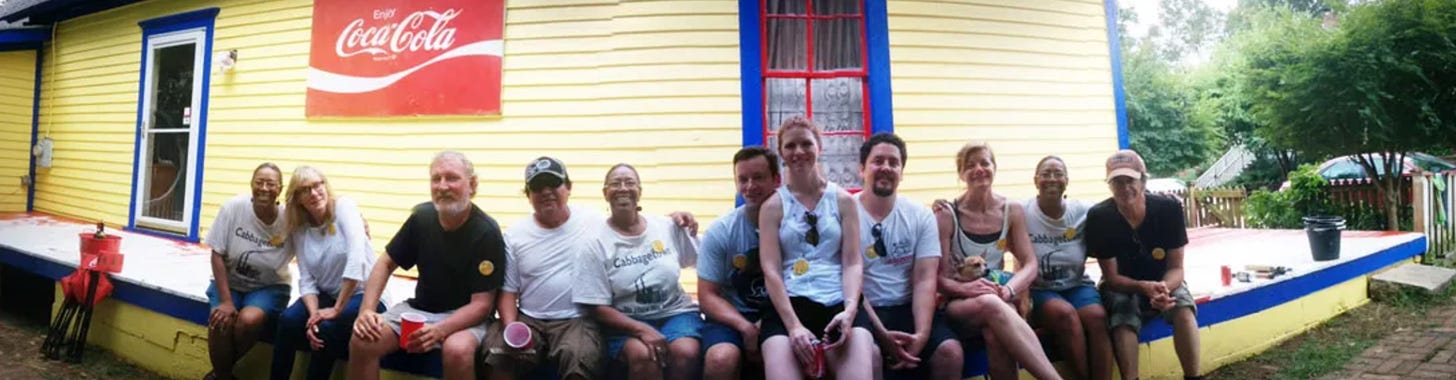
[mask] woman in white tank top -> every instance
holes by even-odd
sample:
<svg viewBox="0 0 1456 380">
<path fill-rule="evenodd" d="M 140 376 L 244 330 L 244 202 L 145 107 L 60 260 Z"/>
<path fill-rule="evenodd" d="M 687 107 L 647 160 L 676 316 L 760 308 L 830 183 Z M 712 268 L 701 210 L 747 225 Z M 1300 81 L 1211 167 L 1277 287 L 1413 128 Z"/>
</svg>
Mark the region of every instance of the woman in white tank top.
<svg viewBox="0 0 1456 380">
<path fill-rule="evenodd" d="M 962 333 L 962 339 L 983 337 L 987 351 L 989 371 L 992 379 L 1013 379 L 1017 377 L 1017 362 L 1039 379 L 1061 379 L 1044 353 L 1038 339 L 1027 323 L 1010 304 L 1020 297 L 1028 297 L 1030 285 L 1036 277 L 1037 265 L 1026 230 L 1024 208 L 991 190 L 996 168 L 993 152 L 987 144 L 971 142 L 962 147 L 956 157 L 957 172 L 967 189 L 952 202 L 939 201 L 935 207 L 943 252 L 939 288 L 946 298 L 945 312 Z M 981 257 L 989 270 L 1002 270 L 1002 258 L 1008 250 L 1014 254 L 1019 269 L 1001 284 L 988 276 L 965 280 L 959 271 L 967 257 Z"/>
<path fill-rule="evenodd" d="M 863 266 L 860 248 L 858 213 L 852 196 L 827 181 L 817 161 L 822 150 L 820 130 L 803 116 L 786 120 L 779 130 L 779 150 L 786 168 L 784 186 L 760 208 L 760 257 L 766 288 L 774 310 L 763 315 L 760 340 L 767 379 L 801 379 L 810 363 L 815 361 L 815 342 L 821 340 L 829 344 L 824 349 L 825 365 L 836 379 L 869 379 L 873 377 L 873 337 L 867 328 L 868 320 L 858 312 L 862 284 Z"/>
</svg>

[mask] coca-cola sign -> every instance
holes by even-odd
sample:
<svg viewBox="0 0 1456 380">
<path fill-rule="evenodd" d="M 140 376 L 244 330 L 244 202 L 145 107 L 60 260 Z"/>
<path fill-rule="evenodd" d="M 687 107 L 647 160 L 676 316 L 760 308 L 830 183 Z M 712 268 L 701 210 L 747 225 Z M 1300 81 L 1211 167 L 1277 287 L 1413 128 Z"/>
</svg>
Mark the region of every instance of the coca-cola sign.
<svg viewBox="0 0 1456 380">
<path fill-rule="evenodd" d="M 503 0 L 316 0 L 314 4 L 306 110 L 308 117 L 359 116 L 371 117 L 415 115 L 475 115 L 498 114 L 500 109 L 500 84 L 504 9 Z"/>
</svg>

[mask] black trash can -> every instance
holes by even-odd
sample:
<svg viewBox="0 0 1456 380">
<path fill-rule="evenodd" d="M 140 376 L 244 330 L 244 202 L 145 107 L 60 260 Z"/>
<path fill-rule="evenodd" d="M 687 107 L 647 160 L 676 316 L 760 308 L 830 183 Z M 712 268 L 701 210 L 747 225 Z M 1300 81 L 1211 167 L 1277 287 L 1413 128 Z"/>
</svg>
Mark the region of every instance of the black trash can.
<svg viewBox="0 0 1456 380">
<path fill-rule="evenodd" d="M 1340 250 L 1341 231 L 1345 228 L 1345 221 L 1343 217 L 1337 216 L 1308 216 L 1303 218 L 1314 261 L 1324 261 L 1335 260 L 1339 258 Z"/>
</svg>

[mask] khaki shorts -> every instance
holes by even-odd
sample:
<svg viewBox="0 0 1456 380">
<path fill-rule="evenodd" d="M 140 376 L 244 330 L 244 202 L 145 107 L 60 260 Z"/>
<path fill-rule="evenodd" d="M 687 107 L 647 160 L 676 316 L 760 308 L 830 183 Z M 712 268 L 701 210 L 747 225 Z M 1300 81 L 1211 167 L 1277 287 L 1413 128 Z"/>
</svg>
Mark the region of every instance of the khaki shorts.
<svg viewBox="0 0 1456 380">
<path fill-rule="evenodd" d="M 1175 289 L 1171 294 L 1175 300 L 1175 306 L 1165 311 L 1159 312 L 1152 309 L 1146 297 L 1141 294 L 1119 292 L 1106 290 L 1102 290 L 1102 300 L 1108 315 L 1108 328 L 1114 329 L 1120 326 L 1128 326 L 1135 332 L 1140 332 L 1145 314 L 1151 316 L 1155 313 L 1169 323 L 1173 323 L 1174 312 L 1181 308 L 1188 308 L 1196 317 L 1197 313 L 1197 307 L 1193 298 L 1189 292 L 1186 283 Z"/>
<path fill-rule="evenodd" d="M 558 367 L 558 377 L 564 379 L 574 375 L 589 379 L 596 378 L 602 359 L 602 341 L 598 327 L 594 321 L 584 316 L 579 318 L 558 320 L 539 320 L 519 313 L 518 320 L 526 324 L 532 331 L 533 340 L 531 349 L 524 351 L 511 348 L 505 344 L 503 330 L 505 325 L 498 320 L 492 322 L 482 349 L 485 364 L 520 375 L 530 372 L 543 361 L 554 361 Z"/>
<path fill-rule="evenodd" d="M 404 312 L 414 312 L 426 316 L 426 324 L 435 324 L 447 318 L 453 314 L 454 310 L 441 313 L 432 313 L 421 311 L 410 306 L 408 302 L 401 302 L 388 309 L 385 313 L 381 315 L 389 324 L 396 336 L 400 336 L 401 326 L 401 317 Z M 474 335 L 476 339 L 481 340 L 485 337 L 486 331 L 486 326 L 484 322 L 467 328 L 460 331 L 467 331 Z"/>
</svg>

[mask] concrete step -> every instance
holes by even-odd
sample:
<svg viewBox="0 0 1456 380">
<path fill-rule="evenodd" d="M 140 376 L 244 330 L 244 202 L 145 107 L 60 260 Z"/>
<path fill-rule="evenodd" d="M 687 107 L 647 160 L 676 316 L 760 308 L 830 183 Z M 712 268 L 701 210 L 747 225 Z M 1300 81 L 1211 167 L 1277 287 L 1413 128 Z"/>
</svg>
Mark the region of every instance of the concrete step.
<svg viewBox="0 0 1456 380">
<path fill-rule="evenodd" d="M 1404 288 L 1416 289 L 1432 295 L 1442 294 L 1456 277 L 1456 270 L 1440 267 L 1410 263 L 1372 275 L 1371 293 L 1379 293 L 1389 290 L 1398 290 Z"/>
</svg>

